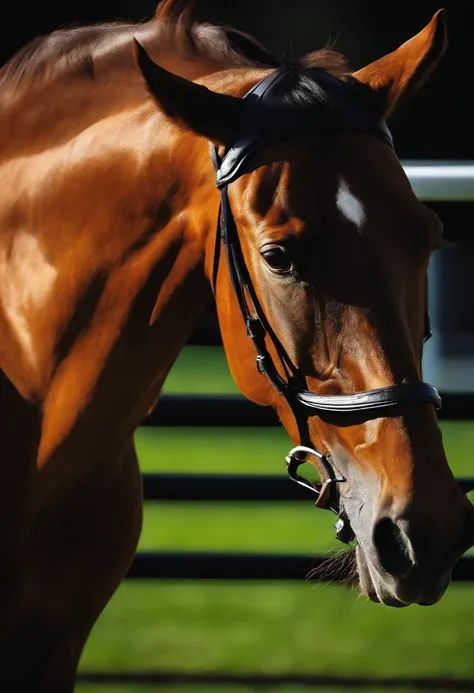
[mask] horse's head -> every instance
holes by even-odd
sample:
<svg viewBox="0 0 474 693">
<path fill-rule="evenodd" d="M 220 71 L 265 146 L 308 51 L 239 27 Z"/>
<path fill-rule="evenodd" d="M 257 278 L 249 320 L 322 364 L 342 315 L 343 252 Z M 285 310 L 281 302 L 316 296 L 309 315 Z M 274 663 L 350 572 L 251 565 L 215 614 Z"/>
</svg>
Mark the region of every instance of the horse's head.
<svg viewBox="0 0 474 693">
<path fill-rule="evenodd" d="M 427 328 L 427 269 L 431 253 L 440 241 L 441 221 L 416 198 L 382 123 L 399 99 L 424 80 L 445 50 L 445 25 L 439 12 L 425 29 L 394 51 L 355 73 L 336 79 L 324 71 L 299 66 L 269 76 L 268 70 L 240 70 L 219 89 L 233 94 L 219 94 L 166 73 L 139 51 L 139 64 L 161 108 L 188 128 L 218 145 L 215 163 L 222 191 L 225 245 L 220 252 L 219 273 L 215 272 L 217 307 L 228 362 L 239 387 L 251 400 L 274 407 L 294 442 L 328 456 L 308 455 L 328 482 L 321 505 L 332 506 L 346 522 L 346 533 L 355 536 L 361 587 L 373 600 L 396 606 L 435 603 L 445 591 L 454 562 L 474 541 L 474 511 L 460 490 L 448 466 L 435 413 L 436 391 L 422 383 L 422 351 Z M 212 237 L 207 246 L 208 273 L 211 279 L 217 262 Z M 255 351 L 241 315 L 247 318 L 260 356 L 261 374 L 255 369 Z M 266 77 L 266 81 L 250 99 L 235 98 Z M 290 470 L 295 477 L 298 456 L 291 457 Z M 364 397 L 340 397 L 370 391 Z M 216 217 L 215 198 L 208 199 Z"/>
</svg>

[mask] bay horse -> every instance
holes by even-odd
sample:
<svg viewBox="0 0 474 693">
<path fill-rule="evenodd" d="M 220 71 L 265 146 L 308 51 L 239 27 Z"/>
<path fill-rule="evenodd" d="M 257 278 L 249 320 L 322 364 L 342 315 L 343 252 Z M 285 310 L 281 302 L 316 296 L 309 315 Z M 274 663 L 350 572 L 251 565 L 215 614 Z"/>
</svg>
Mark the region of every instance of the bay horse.
<svg viewBox="0 0 474 693">
<path fill-rule="evenodd" d="M 322 472 L 316 503 L 337 513 L 339 538 L 355 543 L 361 591 L 385 605 L 434 604 L 446 590 L 453 565 L 474 540 L 474 511 L 450 472 L 435 411 L 441 403 L 436 389 L 422 381 L 421 360 L 426 327 L 428 261 L 441 236 L 441 221 L 417 199 L 398 159 L 385 121 L 400 99 L 424 82 L 445 51 L 446 31 L 441 10 L 423 30 L 395 50 L 356 72 L 333 50 L 319 50 L 289 64 L 274 56 L 252 37 L 231 28 L 194 22 L 184 2 L 164 0 L 152 20 L 136 25 L 116 23 L 60 30 L 27 45 L 0 70 L 0 269 L 1 613 L 0 684 L 8 692 L 67 693 L 73 690 L 78 661 L 89 632 L 131 565 L 141 529 L 142 490 L 132 435 L 156 402 L 167 374 L 203 311 L 215 300 L 228 364 L 242 393 L 258 404 L 274 407 L 295 446 L 288 456 L 288 472 L 299 483 L 298 465 L 307 458 Z"/>
</svg>

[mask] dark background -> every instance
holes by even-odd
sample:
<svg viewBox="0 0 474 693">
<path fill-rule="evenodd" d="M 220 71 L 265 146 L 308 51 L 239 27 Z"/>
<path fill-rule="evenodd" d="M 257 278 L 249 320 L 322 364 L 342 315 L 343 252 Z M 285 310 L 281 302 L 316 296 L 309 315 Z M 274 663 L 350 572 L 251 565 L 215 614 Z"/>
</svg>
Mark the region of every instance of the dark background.
<svg viewBox="0 0 474 693">
<path fill-rule="evenodd" d="M 298 54 L 324 46 L 329 39 L 336 40 L 336 48 L 347 56 L 355 69 L 396 47 L 421 29 L 440 6 L 446 8 L 450 43 L 446 58 L 421 92 L 395 114 L 390 123 L 401 158 L 448 159 L 474 159 L 474 107 L 471 94 L 474 82 L 472 75 L 474 28 L 474 0 L 417 0 L 392 2 L 382 0 L 196 0 L 198 18 L 225 21 L 252 33 L 274 51 Z M 153 0 L 72 0 L 61 3 L 57 0 L 9 3 L 2 10 L 0 37 L 0 59 L 2 63 L 30 39 L 64 25 L 90 23 L 112 19 L 141 20 L 152 14 L 157 3 Z"/>
</svg>

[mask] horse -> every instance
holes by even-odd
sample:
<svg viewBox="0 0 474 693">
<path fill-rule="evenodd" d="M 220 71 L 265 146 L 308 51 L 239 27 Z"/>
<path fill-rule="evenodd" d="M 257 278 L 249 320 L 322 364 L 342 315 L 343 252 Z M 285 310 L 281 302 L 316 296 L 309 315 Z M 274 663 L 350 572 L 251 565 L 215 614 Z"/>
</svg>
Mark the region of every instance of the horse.
<svg viewBox="0 0 474 693">
<path fill-rule="evenodd" d="M 287 459 L 289 476 L 305 485 L 297 468 L 306 459 L 321 472 L 315 504 L 338 514 L 338 537 L 354 545 L 361 589 L 371 600 L 395 607 L 436 603 L 447 589 L 454 564 L 474 540 L 474 511 L 449 469 L 436 414 L 441 401 L 436 389 L 422 380 L 422 351 L 427 332 L 427 266 L 443 232 L 440 220 L 417 199 L 398 159 L 386 121 L 399 102 L 426 81 L 446 50 L 446 28 L 442 10 L 406 43 L 355 72 L 333 49 L 320 49 L 291 62 L 278 58 L 251 36 L 230 27 L 196 22 L 186 2 L 163 0 L 152 18 L 139 24 L 113 23 L 60 29 L 25 46 L 0 71 L 0 408 L 1 684 L 8 692 L 71 693 L 79 659 L 90 630 L 131 566 L 142 526 L 142 486 L 133 440 L 134 432 L 155 405 L 168 372 L 203 312 L 215 301 L 227 361 L 238 387 L 253 403 L 274 408 L 294 445 Z"/>
</svg>

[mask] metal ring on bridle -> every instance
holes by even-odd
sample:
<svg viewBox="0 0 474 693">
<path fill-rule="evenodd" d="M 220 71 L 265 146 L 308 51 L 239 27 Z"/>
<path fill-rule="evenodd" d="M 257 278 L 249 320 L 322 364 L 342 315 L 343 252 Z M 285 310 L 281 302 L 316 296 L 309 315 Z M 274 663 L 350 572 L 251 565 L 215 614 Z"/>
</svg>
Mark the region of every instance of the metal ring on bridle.
<svg viewBox="0 0 474 693">
<path fill-rule="evenodd" d="M 333 468 L 326 456 L 316 450 L 309 447 L 300 445 L 292 448 L 286 457 L 288 475 L 293 481 L 317 494 L 317 498 L 315 502 L 316 507 L 331 509 L 337 514 L 339 510 L 338 506 L 332 503 L 333 490 L 335 483 L 344 482 L 345 478 L 335 476 Z M 299 466 L 307 461 L 306 459 L 309 454 L 318 459 L 318 466 L 324 473 L 324 477 L 321 484 L 316 485 L 300 476 L 297 471 Z"/>
</svg>

